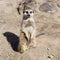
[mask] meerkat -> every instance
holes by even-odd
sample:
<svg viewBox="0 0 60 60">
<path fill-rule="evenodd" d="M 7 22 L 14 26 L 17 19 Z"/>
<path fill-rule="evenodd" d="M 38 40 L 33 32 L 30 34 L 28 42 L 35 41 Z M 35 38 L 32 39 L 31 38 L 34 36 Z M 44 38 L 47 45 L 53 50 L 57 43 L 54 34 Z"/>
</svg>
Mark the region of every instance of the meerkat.
<svg viewBox="0 0 60 60">
<path fill-rule="evenodd" d="M 35 43 L 34 40 L 35 42 L 36 32 L 36 25 L 33 17 L 34 13 L 34 11 L 30 8 L 26 8 L 23 12 L 23 21 L 22 26 L 22 30 L 25 34 L 29 43 L 33 43 L 31 42 Z M 35 46 L 34 44 L 33 46 Z"/>
<path fill-rule="evenodd" d="M 36 26 L 34 18 L 33 19 L 34 14 L 34 10 L 32 9 L 30 8 L 32 7 L 24 6 L 23 13 L 23 15 L 21 27 L 20 39 L 20 43 L 19 44 L 18 49 L 20 52 L 24 52 L 26 50 L 30 47 L 36 47 Z"/>
</svg>

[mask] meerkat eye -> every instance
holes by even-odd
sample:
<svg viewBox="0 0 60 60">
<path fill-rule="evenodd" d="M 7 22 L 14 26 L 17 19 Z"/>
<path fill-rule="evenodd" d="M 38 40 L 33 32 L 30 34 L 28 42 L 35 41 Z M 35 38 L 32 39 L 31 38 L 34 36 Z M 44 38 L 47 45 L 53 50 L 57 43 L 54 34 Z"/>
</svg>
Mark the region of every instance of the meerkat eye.
<svg viewBox="0 0 60 60">
<path fill-rule="evenodd" d="M 31 10 L 30 13 L 33 13 Z"/>
<path fill-rule="evenodd" d="M 28 11 L 25 12 L 28 14 Z"/>
</svg>

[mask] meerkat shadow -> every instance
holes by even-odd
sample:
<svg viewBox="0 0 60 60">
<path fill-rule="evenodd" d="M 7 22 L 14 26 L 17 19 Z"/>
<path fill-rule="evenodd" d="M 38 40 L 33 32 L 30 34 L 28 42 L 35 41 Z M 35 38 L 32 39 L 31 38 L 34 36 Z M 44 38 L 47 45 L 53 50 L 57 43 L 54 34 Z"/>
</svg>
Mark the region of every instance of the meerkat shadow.
<svg viewBox="0 0 60 60">
<path fill-rule="evenodd" d="M 7 40 L 11 45 L 11 46 L 14 51 L 18 52 L 18 47 L 19 41 L 19 37 L 13 33 L 9 32 L 6 32 L 2 34 L 7 38 Z"/>
</svg>

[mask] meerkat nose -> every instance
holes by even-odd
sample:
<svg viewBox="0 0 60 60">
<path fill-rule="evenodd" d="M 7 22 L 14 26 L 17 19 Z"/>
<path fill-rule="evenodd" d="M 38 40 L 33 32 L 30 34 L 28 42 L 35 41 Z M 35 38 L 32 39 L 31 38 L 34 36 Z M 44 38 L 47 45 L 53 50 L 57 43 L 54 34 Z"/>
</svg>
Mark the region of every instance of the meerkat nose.
<svg viewBox="0 0 60 60">
<path fill-rule="evenodd" d="M 27 15 L 30 16 L 30 14 Z"/>
</svg>

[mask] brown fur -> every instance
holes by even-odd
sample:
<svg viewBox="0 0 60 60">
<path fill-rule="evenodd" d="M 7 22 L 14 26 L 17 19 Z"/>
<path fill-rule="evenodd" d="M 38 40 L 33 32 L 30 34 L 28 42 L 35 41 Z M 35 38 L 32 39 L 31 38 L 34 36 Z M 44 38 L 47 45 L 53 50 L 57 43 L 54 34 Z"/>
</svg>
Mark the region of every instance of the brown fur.
<svg viewBox="0 0 60 60">
<path fill-rule="evenodd" d="M 18 51 L 21 53 L 25 52 L 24 51 L 24 50 L 22 46 L 24 43 L 25 43 L 28 48 L 29 44 L 26 38 L 24 33 L 22 32 L 21 32 L 19 40 L 20 40 L 18 47 Z"/>
</svg>

